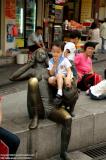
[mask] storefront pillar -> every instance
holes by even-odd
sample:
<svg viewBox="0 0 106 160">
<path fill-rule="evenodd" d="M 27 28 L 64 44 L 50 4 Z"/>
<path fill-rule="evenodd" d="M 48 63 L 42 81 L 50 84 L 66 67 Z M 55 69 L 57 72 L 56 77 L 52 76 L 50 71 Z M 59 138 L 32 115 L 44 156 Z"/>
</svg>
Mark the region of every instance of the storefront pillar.
<svg viewBox="0 0 106 160">
<path fill-rule="evenodd" d="M 98 21 L 99 17 L 99 8 L 100 0 L 93 0 L 92 3 L 92 18 L 96 21 Z"/>
</svg>

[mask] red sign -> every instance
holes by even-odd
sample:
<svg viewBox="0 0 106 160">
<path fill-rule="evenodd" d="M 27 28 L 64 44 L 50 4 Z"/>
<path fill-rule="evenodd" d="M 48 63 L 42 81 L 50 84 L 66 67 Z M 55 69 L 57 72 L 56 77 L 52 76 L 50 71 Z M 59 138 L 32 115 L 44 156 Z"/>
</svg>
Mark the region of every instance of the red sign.
<svg viewBox="0 0 106 160">
<path fill-rule="evenodd" d="M 5 16 L 9 18 L 14 19 L 16 18 L 16 0 L 6 0 L 5 11 Z"/>
</svg>

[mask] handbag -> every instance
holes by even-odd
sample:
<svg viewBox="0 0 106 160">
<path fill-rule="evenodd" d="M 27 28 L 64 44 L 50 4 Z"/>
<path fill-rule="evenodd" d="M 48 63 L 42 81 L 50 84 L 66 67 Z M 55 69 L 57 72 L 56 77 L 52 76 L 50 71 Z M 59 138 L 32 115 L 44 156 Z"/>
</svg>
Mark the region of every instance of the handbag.
<svg viewBox="0 0 106 160">
<path fill-rule="evenodd" d="M 78 88 L 79 88 L 84 91 L 85 91 L 90 88 L 90 87 L 95 85 L 99 83 L 102 79 L 102 76 L 97 73 L 92 73 L 94 74 L 84 74 L 82 78 L 78 83 Z"/>
</svg>

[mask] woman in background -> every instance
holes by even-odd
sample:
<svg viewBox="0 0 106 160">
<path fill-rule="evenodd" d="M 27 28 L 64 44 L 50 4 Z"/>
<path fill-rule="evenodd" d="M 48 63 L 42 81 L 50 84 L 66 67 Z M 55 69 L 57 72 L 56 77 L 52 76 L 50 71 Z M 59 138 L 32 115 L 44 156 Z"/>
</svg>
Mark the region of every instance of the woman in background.
<svg viewBox="0 0 106 160">
<path fill-rule="evenodd" d="M 94 73 L 92 64 L 92 60 L 91 58 L 93 54 L 95 48 L 95 44 L 93 42 L 89 42 L 89 41 L 85 43 L 84 48 L 84 52 L 76 55 L 74 61 L 78 76 L 78 78 L 77 87 L 82 90 L 85 91 L 88 89 L 90 88 L 88 87 L 95 85 L 95 76 L 96 74 L 96 79 L 98 79 L 96 83 L 96 84 L 100 82 L 101 80 L 101 76 L 98 74 Z"/>
<path fill-rule="evenodd" d="M 91 27 L 89 31 L 88 36 L 89 41 L 93 42 L 95 45 L 95 50 L 93 55 L 92 58 L 93 59 L 97 60 L 96 56 L 95 58 L 94 55 L 97 51 L 98 52 L 100 40 L 100 30 L 96 22 L 93 22 L 91 25 Z"/>
</svg>

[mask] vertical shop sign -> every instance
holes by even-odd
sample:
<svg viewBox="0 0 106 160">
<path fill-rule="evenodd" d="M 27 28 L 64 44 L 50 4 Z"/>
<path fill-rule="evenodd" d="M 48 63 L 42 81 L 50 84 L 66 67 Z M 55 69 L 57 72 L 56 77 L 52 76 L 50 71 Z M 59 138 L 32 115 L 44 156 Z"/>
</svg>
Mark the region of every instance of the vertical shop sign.
<svg viewBox="0 0 106 160">
<path fill-rule="evenodd" d="M 83 20 L 91 19 L 92 3 L 92 0 L 82 0 L 81 11 L 81 22 L 85 21 Z"/>
<path fill-rule="evenodd" d="M 6 0 L 5 3 L 5 15 L 7 18 L 14 19 L 16 18 L 16 0 Z"/>
</svg>

